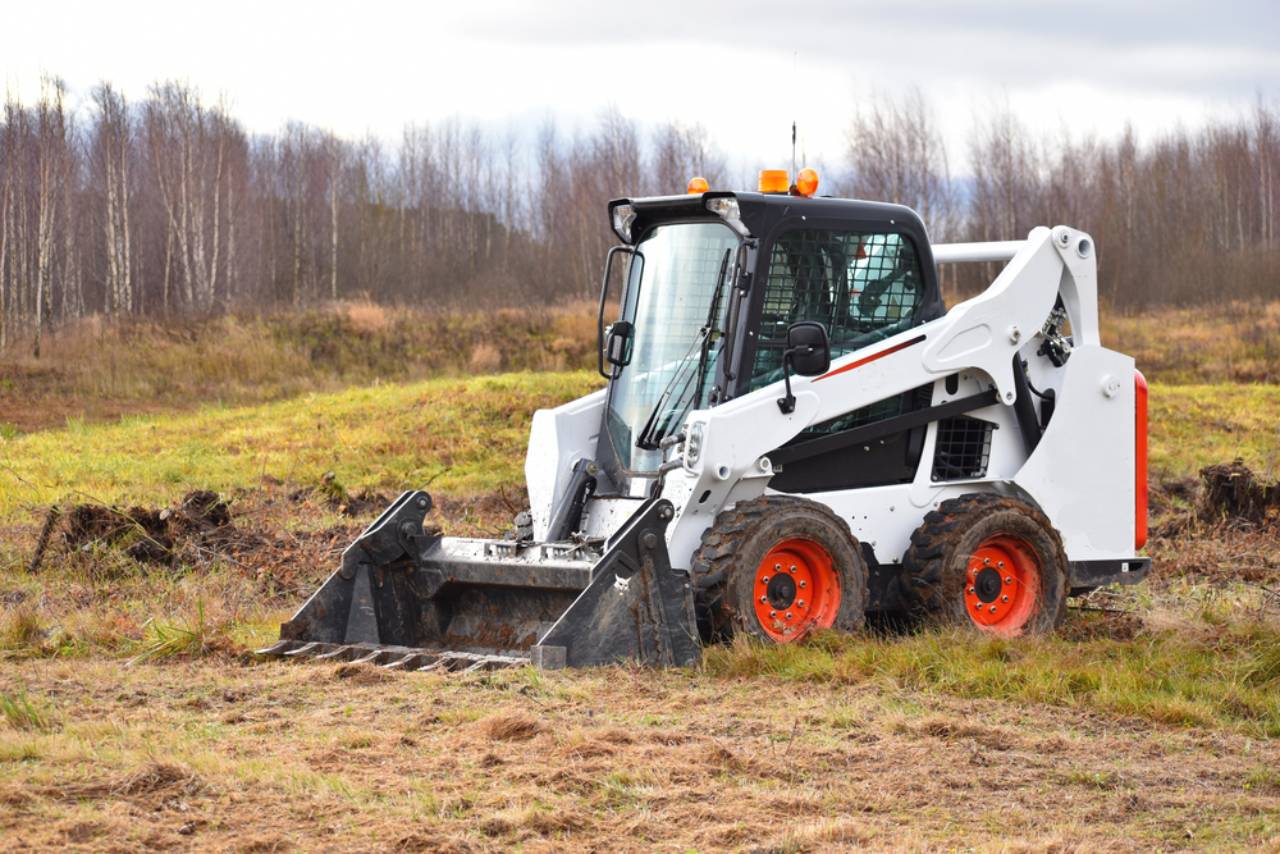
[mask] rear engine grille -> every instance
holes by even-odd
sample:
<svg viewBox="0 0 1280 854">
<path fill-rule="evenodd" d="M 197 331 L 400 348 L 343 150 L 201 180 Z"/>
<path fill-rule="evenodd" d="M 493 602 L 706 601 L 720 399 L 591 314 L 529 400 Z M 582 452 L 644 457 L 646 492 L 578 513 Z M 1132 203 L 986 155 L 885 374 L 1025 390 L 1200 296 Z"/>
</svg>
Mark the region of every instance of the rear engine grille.
<svg viewBox="0 0 1280 854">
<path fill-rule="evenodd" d="M 989 461 L 993 423 L 966 416 L 939 420 L 932 475 L 934 481 L 966 480 L 985 477 Z"/>
</svg>

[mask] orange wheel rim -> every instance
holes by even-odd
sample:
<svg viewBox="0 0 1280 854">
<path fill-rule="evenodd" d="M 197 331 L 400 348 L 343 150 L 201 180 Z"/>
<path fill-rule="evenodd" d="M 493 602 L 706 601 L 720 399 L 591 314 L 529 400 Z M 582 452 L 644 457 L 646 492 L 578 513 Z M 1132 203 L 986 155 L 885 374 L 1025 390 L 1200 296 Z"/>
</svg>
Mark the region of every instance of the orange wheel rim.
<svg viewBox="0 0 1280 854">
<path fill-rule="evenodd" d="M 839 578 L 830 555 L 820 544 L 806 538 L 793 538 L 778 543 L 763 557 L 755 573 L 752 591 L 755 614 L 765 635 L 779 643 L 788 643 L 800 640 L 816 630 L 829 628 L 834 624 L 840 603 Z"/>
<path fill-rule="evenodd" d="M 1040 561 L 1034 549 L 1021 538 L 1008 535 L 998 535 L 985 539 L 968 559 L 964 598 L 967 612 L 973 623 L 986 632 L 1009 637 L 1020 635 L 1036 611 L 1041 592 Z"/>
</svg>

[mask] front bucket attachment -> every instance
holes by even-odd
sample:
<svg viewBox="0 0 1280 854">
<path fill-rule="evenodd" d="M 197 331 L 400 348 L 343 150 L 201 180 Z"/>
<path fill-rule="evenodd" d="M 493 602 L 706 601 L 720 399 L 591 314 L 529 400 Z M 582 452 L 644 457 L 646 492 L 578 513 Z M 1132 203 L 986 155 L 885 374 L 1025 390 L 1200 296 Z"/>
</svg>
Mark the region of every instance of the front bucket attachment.
<svg viewBox="0 0 1280 854">
<path fill-rule="evenodd" d="M 525 543 L 447 538 L 424 531 L 423 522 L 433 503 L 424 491 L 406 491 L 344 551 L 340 566 L 280 630 L 280 642 L 260 653 L 287 657 L 358 661 L 403 669 L 483 669 L 531 662 L 542 667 L 583 666 L 629 661 L 665 666 L 683 666 L 697 662 L 700 652 L 688 578 L 670 568 L 664 532 L 674 513 L 669 500 L 648 500 L 601 550 L 575 543 Z"/>
</svg>

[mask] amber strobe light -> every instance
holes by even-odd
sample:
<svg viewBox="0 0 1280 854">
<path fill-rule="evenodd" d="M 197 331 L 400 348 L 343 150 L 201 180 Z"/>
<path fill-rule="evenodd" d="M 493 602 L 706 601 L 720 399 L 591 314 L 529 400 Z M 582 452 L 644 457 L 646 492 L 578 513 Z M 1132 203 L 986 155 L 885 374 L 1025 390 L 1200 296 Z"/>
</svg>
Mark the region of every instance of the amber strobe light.
<svg viewBox="0 0 1280 854">
<path fill-rule="evenodd" d="M 787 193 L 789 189 L 789 173 L 785 170 L 760 170 L 758 184 L 758 191 L 762 193 Z"/>
<path fill-rule="evenodd" d="M 811 168 L 803 168 L 797 174 L 795 184 L 796 192 L 800 195 L 806 197 L 811 197 L 817 190 L 819 183 L 819 177 L 817 172 Z"/>
<path fill-rule="evenodd" d="M 687 185 L 687 194 L 699 194 L 707 192 L 709 188 L 709 183 L 704 177 L 696 176 L 690 179 Z"/>
</svg>

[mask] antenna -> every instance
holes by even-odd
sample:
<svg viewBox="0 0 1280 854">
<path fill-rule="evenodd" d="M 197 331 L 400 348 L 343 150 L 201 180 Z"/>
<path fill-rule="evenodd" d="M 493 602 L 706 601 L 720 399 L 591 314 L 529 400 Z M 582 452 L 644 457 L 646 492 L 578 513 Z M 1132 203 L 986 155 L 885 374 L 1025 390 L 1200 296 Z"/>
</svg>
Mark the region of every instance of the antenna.
<svg viewBox="0 0 1280 854">
<path fill-rule="evenodd" d="M 792 154 L 791 161 L 791 174 L 794 180 L 797 165 L 796 156 L 797 127 L 795 119 L 794 121 L 793 119 L 791 131 Z"/>
<path fill-rule="evenodd" d="M 791 130 L 792 156 L 791 161 L 791 169 L 790 173 L 794 182 L 797 166 L 796 156 L 797 128 L 796 121 L 793 119 Z M 798 51 L 793 50 L 793 92 L 797 90 L 796 84 L 797 76 Z"/>
</svg>

